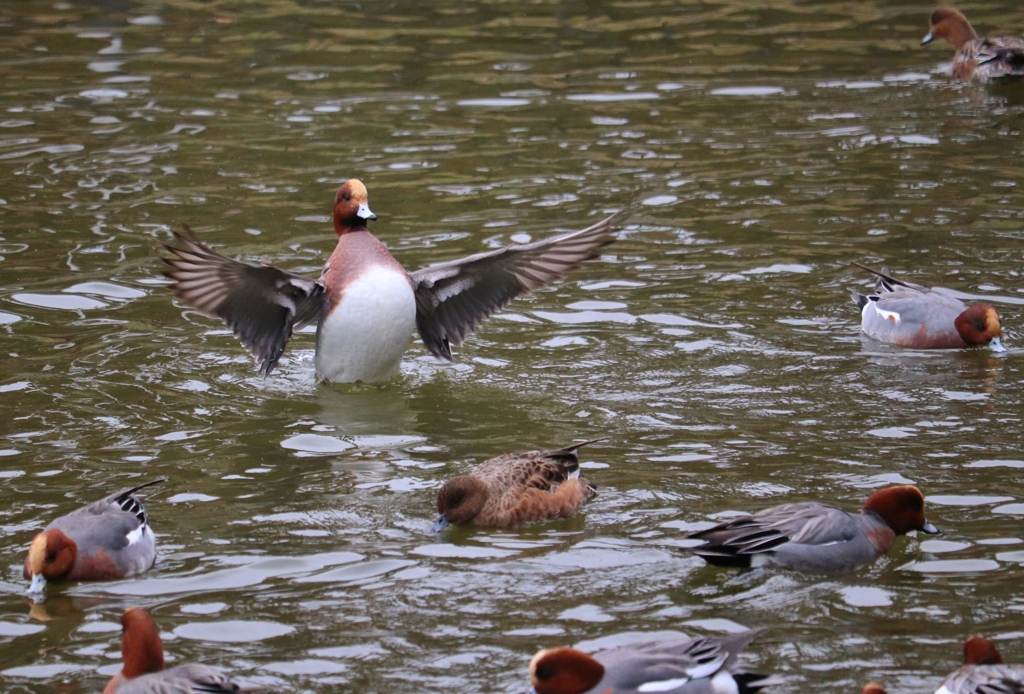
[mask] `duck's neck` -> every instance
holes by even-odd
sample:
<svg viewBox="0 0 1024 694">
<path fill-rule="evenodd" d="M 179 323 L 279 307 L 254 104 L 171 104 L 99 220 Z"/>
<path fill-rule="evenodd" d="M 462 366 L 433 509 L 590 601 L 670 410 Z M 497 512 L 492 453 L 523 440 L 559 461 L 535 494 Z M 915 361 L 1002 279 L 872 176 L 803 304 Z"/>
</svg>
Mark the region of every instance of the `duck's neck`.
<svg viewBox="0 0 1024 694">
<path fill-rule="evenodd" d="M 342 236 L 349 233 L 364 231 L 368 231 L 368 227 L 364 221 L 360 219 L 350 220 L 340 220 L 335 217 L 334 224 L 334 229 L 338 237 Z"/>
<path fill-rule="evenodd" d="M 977 38 L 977 33 L 966 19 L 961 22 L 954 23 L 950 29 L 947 40 L 958 50 L 967 43 Z"/>
</svg>

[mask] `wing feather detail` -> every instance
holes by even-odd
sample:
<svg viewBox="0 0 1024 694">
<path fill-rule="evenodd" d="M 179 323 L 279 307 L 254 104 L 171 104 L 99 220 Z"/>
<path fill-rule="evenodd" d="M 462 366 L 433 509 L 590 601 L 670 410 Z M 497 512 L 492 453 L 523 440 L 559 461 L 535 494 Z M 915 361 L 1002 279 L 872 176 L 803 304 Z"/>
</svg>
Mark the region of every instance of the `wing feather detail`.
<svg viewBox="0 0 1024 694">
<path fill-rule="evenodd" d="M 454 261 L 427 266 L 410 274 L 413 284 L 417 307 L 417 327 L 426 346 L 436 357 L 452 360 L 450 345 L 458 345 L 488 317 L 505 306 L 513 299 L 563 279 L 566 274 L 587 260 L 597 257 L 599 249 L 613 241 L 612 227 L 622 214 L 617 213 L 585 229 L 529 244 L 513 245 L 494 251 L 473 255 Z"/>
<path fill-rule="evenodd" d="M 170 287 L 178 297 L 206 316 L 220 319 L 258 362 L 260 374 L 266 376 L 275 368 L 286 345 L 295 330 L 319 319 L 324 309 L 325 289 L 321 279 L 315 280 L 287 272 L 270 265 L 255 265 L 224 257 L 201 242 L 186 228 L 188 236 L 173 232 L 179 246 L 164 245 L 172 255 L 162 259 L 172 268 L 162 273 L 174 282 Z"/>
</svg>

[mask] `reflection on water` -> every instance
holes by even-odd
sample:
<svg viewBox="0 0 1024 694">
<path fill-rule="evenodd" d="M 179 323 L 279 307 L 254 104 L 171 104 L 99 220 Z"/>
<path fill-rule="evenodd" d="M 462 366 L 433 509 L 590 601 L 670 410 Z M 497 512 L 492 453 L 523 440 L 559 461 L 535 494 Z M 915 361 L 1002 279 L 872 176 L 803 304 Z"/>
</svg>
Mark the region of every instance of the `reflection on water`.
<svg viewBox="0 0 1024 694">
<path fill-rule="evenodd" d="M 1006 658 L 1018 662 L 1021 546 L 1019 340 L 1021 205 L 1016 156 L 1024 92 L 1011 84 L 988 88 L 950 82 L 948 56 L 918 49 L 928 8 L 811 2 L 509 4 L 461 0 L 419 6 L 281 2 L 138 5 L 27 1 L 0 8 L 0 171 L 0 336 L 0 532 L 7 569 L 0 583 L 0 690 L 94 692 L 118 669 L 119 613 L 135 603 L 153 611 L 174 663 L 200 660 L 284 691 L 523 691 L 531 653 L 543 646 L 574 644 L 591 651 L 661 635 L 719 633 L 773 626 L 751 649 L 752 665 L 788 676 L 780 691 L 857 690 L 870 676 L 893 693 L 930 690 L 958 664 L 961 642 L 970 632 L 1002 637 Z M 277 372 L 265 380 L 223 326 L 175 304 L 160 277 L 159 242 L 185 223 L 227 253 L 315 276 L 332 245 L 328 205 L 338 183 L 354 175 L 367 182 L 378 219 L 372 228 L 409 268 L 574 229 L 621 208 L 629 212 L 617 241 L 562 285 L 516 301 L 467 340 L 448 365 L 413 343 L 397 380 L 384 386 L 323 387 L 314 383 L 311 334 L 296 335 Z M 808 577 L 773 571 L 728 572 L 681 552 L 684 534 L 729 515 L 788 501 L 824 499 L 854 511 L 870 489 L 897 481 L 920 484 L 941 538 L 902 538 L 878 564 L 849 576 Z M 496 454 L 608 435 L 584 457 L 600 493 L 581 517 L 510 532 L 455 528 L 431 536 L 436 488 L 447 478 Z M 139 579 L 56 587 L 40 603 L 25 599 L 20 566 L 31 535 L 61 513 L 154 474 L 170 480 L 146 499 L 159 547 L 157 566 Z M 848 289 L 870 284 L 849 261 L 887 264 L 907 279 L 998 306 L 1010 352 L 910 353 L 863 338 Z M 1003 3 L 971 15 L 977 26 L 1001 26 L 1016 7 Z"/>
</svg>

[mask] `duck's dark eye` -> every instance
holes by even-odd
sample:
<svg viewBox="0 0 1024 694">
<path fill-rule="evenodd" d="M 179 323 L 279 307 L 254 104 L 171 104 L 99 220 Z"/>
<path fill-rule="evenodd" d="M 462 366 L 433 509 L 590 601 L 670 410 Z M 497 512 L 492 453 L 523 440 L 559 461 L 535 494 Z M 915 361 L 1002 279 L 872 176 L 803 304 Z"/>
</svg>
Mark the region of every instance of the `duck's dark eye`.
<svg viewBox="0 0 1024 694">
<path fill-rule="evenodd" d="M 557 673 L 557 667 L 544 663 L 540 663 L 535 669 L 534 675 L 538 681 L 546 681 L 554 677 Z"/>
<path fill-rule="evenodd" d="M 344 193 L 342 197 L 343 201 L 347 202 L 350 201 L 351 197 L 352 196 L 348 193 Z"/>
</svg>

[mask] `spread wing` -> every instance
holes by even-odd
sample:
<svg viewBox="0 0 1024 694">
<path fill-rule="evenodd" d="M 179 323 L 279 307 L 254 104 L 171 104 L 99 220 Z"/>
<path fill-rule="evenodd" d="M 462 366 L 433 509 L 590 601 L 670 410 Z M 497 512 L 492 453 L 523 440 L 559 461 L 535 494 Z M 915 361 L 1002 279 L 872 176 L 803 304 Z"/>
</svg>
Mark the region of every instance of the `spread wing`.
<svg viewBox="0 0 1024 694">
<path fill-rule="evenodd" d="M 175 232 L 174 237 L 182 247 L 164 246 L 173 255 L 163 259 L 172 268 L 163 274 L 175 282 L 170 286 L 177 296 L 205 315 L 222 320 L 258 362 L 260 373 L 265 376 L 273 370 L 294 330 L 319 319 L 323 310 L 325 288 L 321 281 L 286 272 L 270 265 L 253 265 L 225 257 L 203 244 L 189 231 L 188 237 Z"/>
<path fill-rule="evenodd" d="M 505 248 L 423 268 L 410 274 L 413 283 L 417 307 L 417 328 L 431 354 L 451 361 L 450 344 L 458 345 L 485 319 L 516 297 L 558 281 L 583 262 L 597 256 L 596 250 L 614 241 L 611 224 L 619 217 L 617 213 L 583 230 L 528 244 L 509 246 Z"/>
</svg>

